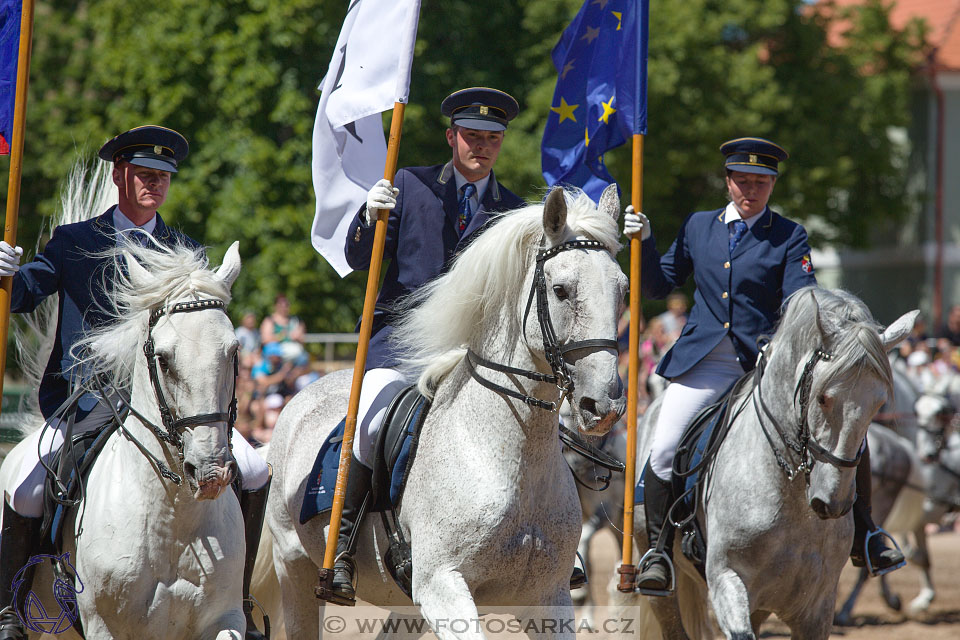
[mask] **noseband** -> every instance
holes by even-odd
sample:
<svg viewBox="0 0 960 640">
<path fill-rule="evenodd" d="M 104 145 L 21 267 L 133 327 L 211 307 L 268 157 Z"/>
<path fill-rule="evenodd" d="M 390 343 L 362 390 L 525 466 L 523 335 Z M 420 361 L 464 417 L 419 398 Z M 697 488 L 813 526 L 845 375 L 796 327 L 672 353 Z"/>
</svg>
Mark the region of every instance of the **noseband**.
<svg viewBox="0 0 960 640">
<path fill-rule="evenodd" d="M 756 369 L 755 380 L 756 391 L 753 395 L 753 401 L 759 417 L 761 413 L 771 421 L 786 450 L 792 450 L 801 461 L 794 467 L 789 463 L 774 442 L 762 419 L 760 420 L 761 428 L 772 449 L 778 464 L 791 482 L 798 473 L 803 472 L 808 485 L 810 474 L 816 461 L 840 468 L 852 468 L 858 466 L 862 453 L 862 448 L 853 459 L 837 456 L 818 443 L 810 430 L 808 421 L 809 403 L 814 369 L 818 361 L 830 361 L 834 356 L 817 347 L 805 364 L 794 394 L 794 403 L 799 405 L 799 413 L 795 433 L 795 438 L 791 438 L 782 427 L 763 401 L 761 390 L 761 379 L 765 371 L 766 359 L 765 351 L 761 349 Z"/>
<path fill-rule="evenodd" d="M 155 394 L 165 432 L 151 424 L 158 438 L 176 446 L 182 459 L 183 453 L 183 441 L 181 433 L 185 428 L 218 422 L 226 421 L 228 429 L 227 434 L 229 446 L 232 450 L 232 432 L 237 416 L 236 384 L 239 372 L 238 357 L 234 356 L 234 374 L 232 398 L 227 412 L 216 412 L 175 419 L 161 387 L 154 342 L 151 332 L 161 317 L 174 314 L 215 309 L 225 310 L 225 302 L 214 299 L 205 299 L 178 303 L 168 308 L 161 307 L 150 313 L 147 338 L 144 343 L 143 350 L 147 360 L 149 375 Z"/>
<path fill-rule="evenodd" d="M 565 356 L 575 351 L 586 350 L 617 350 L 618 345 L 615 339 L 591 339 L 571 342 L 561 345 L 550 318 L 544 270 L 544 262 L 564 251 L 574 249 L 597 250 L 608 250 L 602 242 L 591 240 L 572 240 L 548 249 L 540 249 L 537 254 L 533 281 L 526 306 L 522 325 L 524 332 L 535 294 L 537 302 L 537 314 L 542 333 L 544 353 L 552 371 L 552 375 L 502 365 L 483 358 L 469 348 L 465 360 L 472 377 L 482 385 L 500 394 L 520 400 L 529 405 L 551 411 L 557 411 L 564 397 L 573 393 L 574 385 Z M 481 377 L 476 370 L 477 365 L 511 375 L 518 375 L 536 381 L 556 384 L 561 393 L 559 401 L 546 401 L 514 391 Z"/>
</svg>

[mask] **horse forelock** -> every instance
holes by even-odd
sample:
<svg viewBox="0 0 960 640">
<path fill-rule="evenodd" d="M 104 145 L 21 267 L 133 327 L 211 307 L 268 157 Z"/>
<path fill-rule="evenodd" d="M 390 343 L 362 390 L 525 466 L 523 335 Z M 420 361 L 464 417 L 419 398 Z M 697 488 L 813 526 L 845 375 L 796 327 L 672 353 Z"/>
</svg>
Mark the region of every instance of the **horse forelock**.
<svg viewBox="0 0 960 640">
<path fill-rule="evenodd" d="M 814 377 L 811 395 L 815 396 L 836 380 L 852 375 L 859 376 L 870 372 L 881 380 L 889 395 L 893 393 L 893 373 L 881 338 L 880 327 L 864 303 L 851 293 L 841 290 L 828 290 L 815 287 L 806 287 L 793 294 L 787 302 L 774 342 L 789 341 L 797 363 L 813 348 L 821 348 L 832 357 L 822 364 L 824 374 Z M 773 342 L 770 347 L 780 348 Z"/>
<path fill-rule="evenodd" d="M 513 211 L 497 214 L 488 226 L 457 257 L 447 272 L 419 289 L 398 304 L 400 319 L 391 338 L 401 353 L 408 354 L 402 366 L 409 379 L 419 379 L 421 391 L 429 394 L 442 378 L 459 363 L 465 353 L 465 346 L 475 341 L 494 322 L 501 322 L 505 331 L 519 338 L 522 320 L 516 302 L 524 294 L 523 288 L 543 237 L 543 203 L 536 203 Z M 566 189 L 567 214 L 565 240 L 582 237 L 600 241 L 613 256 L 620 248 L 617 221 L 611 216 L 597 210 L 597 205 L 579 189 Z"/>
<path fill-rule="evenodd" d="M 110 320 L 89 333 L 73 347 L 78 366 L 87 374 L 100 374 L 121 385 L 126 383 L 132 373 L 141 346 L 146 337 L 149 314 L 156 309 L 169 307 L 177 302 L 189 299 L 212 298 L 228 304 L 230 300 L 230 288 L 211 270 L 203 250 L 180 244 L 167 246 L 151 243 L 151 247 L 142 247 L 121 236 L 116 247 L 97 255 L 112 261 L 112 266 L 103 273 L 113 273 L 113 281 L 92 284 L 102 288 L 108 301 L 107 308 L 101 310 Z M 134 284 L 125 265 L 128 259 L 136 260 L 152 276 L 148 282 Z"/>
</svg>

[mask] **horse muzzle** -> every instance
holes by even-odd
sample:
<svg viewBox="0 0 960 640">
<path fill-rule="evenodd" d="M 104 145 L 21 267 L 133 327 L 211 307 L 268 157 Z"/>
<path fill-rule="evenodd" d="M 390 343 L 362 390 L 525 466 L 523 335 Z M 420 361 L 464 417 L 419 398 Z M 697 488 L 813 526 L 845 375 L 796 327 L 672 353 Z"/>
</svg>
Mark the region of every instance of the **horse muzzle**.
<svg viewBox="0 0 960 640">
<path fill-rule="evenodd" d="M 580 423 L 580 430 L 584 433 L 592 435 L 604 435 L 613 427 L 624 413 L 626 406 L 626 398 L 622 395 L 617 399 L 600 402 L 588 397 L 581 398 L 578 404 Z"/>
<path fill-rule="evenodd" d="M 207 464 L 198 469 L 187 461 L 184 465 L 184 471 L 190 486 L 194 491 L 194 498 L 198 500 L 213 500 L 219 497 L 225 488 L 229 487 L 236 476 L 236 470 L 237 466 L 235 461 L 230 460 L 222 464 Z"/>
</svg>

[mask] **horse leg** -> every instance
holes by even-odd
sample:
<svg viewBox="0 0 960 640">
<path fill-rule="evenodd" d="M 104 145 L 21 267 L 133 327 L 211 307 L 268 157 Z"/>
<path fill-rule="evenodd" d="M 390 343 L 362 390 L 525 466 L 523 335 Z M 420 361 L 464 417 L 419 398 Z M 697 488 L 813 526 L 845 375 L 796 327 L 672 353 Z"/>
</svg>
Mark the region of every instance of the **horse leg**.
<svg viewBox="0 0 960 640">
<path fill-rule="evenodd" d="M 601 525 L 600 517 L 596 509 L 593 514 L 584 522 L 582 526 L 580 539 L 577 551 L 583 562 L 583 568 L 588 577 L 592 576 L 589 558 L 589 548 L 591 539 L 599 529 Z M 591 603 L 590 592 L 590 587 L 588 585 L 571 593 L 572 600 L 576 606 L 580 606 L 589 607 Z M 592 626 L 588 612 L 584 619 Z"/>
<path fill-rule="evenodd" d="M 891 609 L 895 611 L 900 611 L 902 607 L 901 601 L 898 595 L 892 591 L 885 575 L 880 577 L 880 587 L 881 595 L 886 605 Z"/>
<path fill-rule="evenodd" d="M 814 606 L 809 610 L 804 612 L 804 617 L 797 620 L 783 620 L 791 628 L 791 640 L 827 640 L 830 636 L 832 625 L 832 615 L 836 599 L 836 589 L 831 597 L 822 598 L 819 607 Z"/>
<path fill-rule="evenodd" d="M 571 595 L 568 589 L 564 587 L 558 590 L 553 596 L 546 599 L 542 605 L 531 610 L 532 615 L 527 612 L 519 618 L 523 629 L 532 640 L 576 640 L 576 623 Z"/>
<path fill-rule="evenodd" d="M 439 640 L 484 640 L 485 637 L 476 623 L 479 619 L 478 611 L 468 586 L 460 573 L 451 569 L 439 569 L 421 579 L 415 574 L 413 580 L 413 601 L 419 604 L 421 614 L 428 622 Z M 457 624 L 452 624 L 457 621 L 463 621 Z"/>
<path fill-rule="evenodd" d="M 912 613 L 920 613 L 928 610 L 935 597 L 935 592 L 932 582 L 930 561 L 924 524 L 920 524 L 913 533 L 916 539 L 916 548 L 910 559 L 921 569 L 921 590 L 917 597 L 911 601 L 909 608 Z"/>
<path fill-rule="evenodd" d="M 710 597 L 720 628 L 729 640 L 755 640 L 750 614 L 750 602 L 746 587 L 738 574 L 730 568 L 726 568 L 708 576 L 708 582 Z"/>
<path fill-rule="evenodd" d="M 866 568 L 861 568 L 859 572 L 857 581 L 843 605 L 840 612 L 835 615 L 834 620 L 834 624 L 841 626 L 851 626 L 853 622 L 852 617 L 852 612 L 861 591 L 868 577 L 868 573 Z"/>
<path fill-rule="evenodd" d="M 676 596 L 670 596 L 668 597 L 654 597 L 648 598 L 650 606 L 659 625 L 665 640 L 689 640 L 689 637 L 685 631 L 682 622 L 681 614 L 678 601 Z"/>
<path fill-rule="evenodd" d="M 321 638 L 319 621 L 323 611 L 319 609 L 320 604 L 313 592 L 313 586 L 317 581 L 317 568 L 302 548 L 293 529 L 274 532 L 274 566 L 280 586 L 284 624 L 288 638 Z"/>
</svg>

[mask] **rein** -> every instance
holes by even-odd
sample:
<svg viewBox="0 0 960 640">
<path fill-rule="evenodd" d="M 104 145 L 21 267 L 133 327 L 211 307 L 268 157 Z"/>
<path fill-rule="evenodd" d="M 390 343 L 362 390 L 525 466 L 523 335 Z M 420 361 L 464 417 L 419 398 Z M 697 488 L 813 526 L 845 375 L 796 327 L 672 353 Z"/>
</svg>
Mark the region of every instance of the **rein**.
<svg viewBox="0 0 960 640">
<path fill-rule="evenodd" d="M 762 414 L 771 422 L 784 447 L 784 453 L 792 450 L 800 460 L 795 468 L 788 462 L 784 455 L 776 445 L 763 420 L 760 421 L 761 428 L 773 452 L 778 464 L 786 474 L 788 481 L 792 481 L 798 473 L 803 472 L 808 484 L 810 474 L 816 461 L 842 468 L 852 468 L 858 466 L 862 453 L 862 448 L 854 458 L 846 458 L 835 455 L 818 443 L 810 431 L 808 419 L 810 392 L 812 385 L 813 371 L 818 361 L 831 361 L 834 357 L 820 348 L 814 350 L 805 364 L 800 378 L 795 389 L 794 402 L 799 405 L 799 413 L 795 430 L 795 438 L 791 438 L 763 401 L 761 387 L 761 383 L 767 361 L 765 348 L 761 348 L 754 379 L 755 391 L 752 395 L 755 409 L 759 418 Z"/>
<path fill-rule="evenodd" d="M 537 254 L 533 281 L 527 302 L 522 325 L 525 329 L 535 294 L 537 301 L 537 314 L 543 338 L 544 355 L 551 367 L 552 375 L 508 366 L 485 359 L 469 348 L 465 359 L 470 376 L 483 386 L 499 394 L 519 400 L 530 406 L 554 412 L 558 411 L 563 399 L 574 392 L 574 383 L 570 376 L 569 364 L 564 357 L 574 351 L 606 349 L 618 350 L 617 341 L 610 339 L 591 339 L 571 342 L 561 345 L 550 318 L 543 263 L 562 252 L 571 249 L 608 250 L 602 242 L 591 240 L 571 240 L 548 249 L 540 249 Z M 521 376 L 535 381 L 555 384 L 562 394 L 557 401 L 542 400 L 505 387 L 482 377 L 476 370 L 477 366 L 507 374 Z"/>
</svg>

